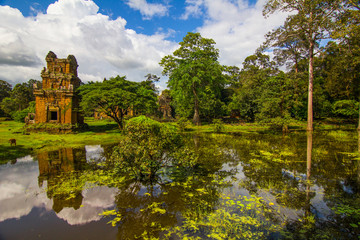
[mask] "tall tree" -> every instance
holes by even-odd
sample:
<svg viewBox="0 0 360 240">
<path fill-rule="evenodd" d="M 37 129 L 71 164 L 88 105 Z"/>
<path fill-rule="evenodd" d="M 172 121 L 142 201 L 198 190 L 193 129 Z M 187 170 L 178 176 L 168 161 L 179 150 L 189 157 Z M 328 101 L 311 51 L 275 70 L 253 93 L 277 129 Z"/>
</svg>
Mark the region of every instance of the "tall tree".
<svg viewBox="0 0 360 240">
<path fill-rule="evenodd" d="M 337 28 L 335 32 L 334 31 L 332 37 L 333 37 L 341 41 L 341 44 L 348 46 L 341 50 L 346 51 L 346 55 L 350 56 L 351 61 L 348 67 L 353 68 L 359 68 L 360 64 L 360 4 L 359 0 L 343 0 L 344 6 L 341 12 L 338 16 Z M 359 70 L 354 70 L 354 77 L 360 78 Z M 360 103 L 359 105 L 359 116 L 358 129 L 360 132 Z M 358 101 L 360 102 L 360 96 L 358 93 Z"/>
<path fill-rule="evenodd" d="M 292 34 L 292 26 L 286 21 L 284 25 L 270 32 L 266 36 L 266 40 L 259 50 L 262 51 L 268 48 L 273 48 L 273 52 L 275 56 L 274 59 L 276 63 L 280 66 L 285 64 L 288 69 L 293 69 L 296 75 L 299 71 L 299 62 L 304 58 L 306 54 L 305 47 L 305 41 L 301 37 L 303 36 Z"/>
<path fill-rule="evenodd" d="M 116 76 L 118 77 L 108 79 L 102 82 L 90 83 L 80 86 L 78 90 L 82 97 L 81 106 L 84 111 L 94 111 L 96 110 L 106 115 L 114 120 L 118 125 L 120 129 L 123 129 L 124 125 L 123 121 L 124 117 L 129 110 L 139 113 L 146 114 L 153 112 L 157 109 L 157 98 L 151 83 L 148 81 L 138 83 L 138 82 L 127 81 L 125 77 Z"/>
<path fill-rule="evenodd" d="M 287 36 L 300 36 L 300 39 L 305 39 L 309 69 L 308 70 L 309 74 L 308 97 L 308 116 L 307 131 L 313 131 L 313 91 L 314 69 L 314 51 L 317 44 L 323 39 L 329 38 L 331 32 L 334 28 L 336 16 L 342 5 L 342 0 L 268 0 L 264 7 L 263 13 L 265 17 L 277 11 L 289 12 L 290 14 L 287 18 L 285 23 L 290 27 L 284 29 L 288 33 Z"/>
<path fill-rule="evenodd" d="M 215 41 L 211 39 L 204 38 L 198 33 L 193 33 L 189 32 L 180 43 L 180 47 L 170 55 L 166 56 L 161 60 L 160 64 L 163 68 L 163 74 L 169 76 L 168 85 L 177 108 L 177 112 L 185 115 L 193 110 L 193 123 L 197 125 L 201 125 L 200 116 L 200 111 L 202 107 L 201 104 L 207 104 L 210 100 L 215 103 L 218 103 L 221 96 L 221 91 L 224 87 L 225 79 L 222 73 L 223 67 L 218 63 L 219 51 L 214 47 Z M 188 108 L 192 105 L 193 109 Z M 208 108 L 208 106 L 204 106 L 204 108 Z"/>
<path fill-rule="evenodd" d="M 274 62 L 270 61 L 270 57 L 260 52 L 256 52 L 255 54 L 249 56 L 244 60 L 243 64 L 243 68 L 240 72 L 238 77 L 232 78 L 236 80 L 231 82 L 233 86 L 235 92 L 229 105 L 230 110 L 235 114 L 246 120 L 254 121 L 256 115 L 259 111 L 259 103 L 258 98 L 261 94 L 262 88 L 263 83 L 270 77 L 277 73 L 277 69 L 274 66 Z"/>
</svg>

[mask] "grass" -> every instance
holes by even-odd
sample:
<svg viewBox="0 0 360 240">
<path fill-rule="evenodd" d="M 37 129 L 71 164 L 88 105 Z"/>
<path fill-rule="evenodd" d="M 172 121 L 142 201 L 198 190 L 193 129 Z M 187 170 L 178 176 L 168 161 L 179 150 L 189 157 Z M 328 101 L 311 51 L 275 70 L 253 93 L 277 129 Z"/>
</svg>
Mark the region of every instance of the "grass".
<svg viewBox="0 0 360 240">
<path fill-rule="evenodd" d="M 80 132 L 67 134 L 53 134 L 42 132 L 31 132 L 29 136 L 24 134 L 24 124 L 12 121 L 5 121 L 5 119 L 0 119 L 0 163 L 1 163 L 34 153 L 41 151 L 46 151 L 69 147 L 77 147 L 102 143 L 103 144 L 109 144 L 118 142 L 122 138 L 122 134 L 116 123 L 110 120 L 95 120 L 92 118 L 86 118 L 85 122 L 89 125 L 89 129 Z M 257 123 L 242 123 L 238 124 L 224 124 L 224 133 L 233 133 L 266 132 L 270 130 L 269 126 Z M 354 124 L 338 124 L 340 122 L 328 121 L 318 122 L 314 124 L 314 130 L 349 130 L 354 128 Z M 185 132 L 214 132 L 216 128 L 211 124 L 204 124 L 201 126 L 196 126 L 189 124 L 186 128 Z M 306 122 L 296 121 L 289 126 L 290 131 L 306 131 Z M 17 146 L 10 146 L 9 139 L 16 138 Z M 166 124 L 177 126 L 177 122 L 171 122 Z"/>
<path fill-rule="evenodd" d="M 99 144 L 99 142 L 103 144 L 114 143 L 118 142 L 123 137 L 116 123 L 106 120 L 95 121 L 91 119 L 86 119 L 86 123 L 89 125 L 89 129 L 78 133 L 62 134 L 51 134 L 44 132 L 32 132 L 28 135 L 24 134 L 24 124 L 12 121 L 0 121 L 0 161 L 2 162 L 24 156 L 41 151 L 46 151 L 68 147 L 75 147 L 87 145 Z M 13 138 L 16 139 L 17 146 L 10 146 L 9 139 Z"/>
</svg>

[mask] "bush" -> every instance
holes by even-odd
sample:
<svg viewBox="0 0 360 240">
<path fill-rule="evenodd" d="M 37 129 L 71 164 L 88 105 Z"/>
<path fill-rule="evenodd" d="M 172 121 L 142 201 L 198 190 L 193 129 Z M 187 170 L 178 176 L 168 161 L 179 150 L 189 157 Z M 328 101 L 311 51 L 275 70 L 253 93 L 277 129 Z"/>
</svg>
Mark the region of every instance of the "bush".
<svg viewBox="0 0 360 240">
<path fill-rule="evenodd" d="M 335 102 L 332 107 L 333 113 L 334 114 L 339 117 L 344 117 L 355 118 L 358 116 L 359 112 L 359 104 L 357 101 L 353 100 L 341 100 Z"/>
<path fill-rule="evenodd" d="M 15 112 L 12 114 L 12 118 L 14 121 L 21 122 L 25 122 L 25 117 L 29 116 L 28 115 L 28 113 L 35 113 L 35 102 L 33 101 L 34 102 L 30 102 L 29 107 L 20 111 Z"/>
<path fill-rule="evenodd" d="M 191 125 L 190 121 L 186 118 L 184 117 L 182 117 L 178 119 L 177 123 L 177 127 L 178 127 L 180 131 L 185 131 L 188 126 Z"/>
<path fill-rule="evenodd" d="M 127 123 L 125 130 L 126 136 L 115 149 L 111 158 L 114 162 L 118 172 L 125 174 L 130 174 L 130 176 L 136 179 L 153 179 L 161 168 L 166 166 L 171 163 L 174 164 L 186 162 L 189 156 L 188 151 L 183 149 L 183 144 L 180 136 L 177 132 L 175 128 L 143 116 L 130 119 Z"/>
<path fill-rule="evenodd" d="M 225 129 L 225 127 L 223 121 L 220 119 L 213 119 L 213 123 L 212 125 L 214 129 L 215 132 L 219 133 L 224 131 Z"/>
</svg>

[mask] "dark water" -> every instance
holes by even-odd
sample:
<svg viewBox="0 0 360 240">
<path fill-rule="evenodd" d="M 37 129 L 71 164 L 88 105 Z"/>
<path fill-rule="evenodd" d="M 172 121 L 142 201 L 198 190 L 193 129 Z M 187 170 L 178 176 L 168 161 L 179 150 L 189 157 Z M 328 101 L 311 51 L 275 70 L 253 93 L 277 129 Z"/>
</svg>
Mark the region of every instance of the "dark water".
<svg viewBox="0 0 360 240">
<path fill-rule="evenodd" d="M 0 166 L 0 239 L 129 239 L 151 237 L 164 238 L 167 230 L 184 224 L 184 219 L 194 219 L 198 216 L 209 214 L 222 207 L 225 195 L 227 200 L 244 196 L 252 196 L 261 197 L 263 202 L 275 209 L 277 213 L 271 221 L 275 224 L 279 224 L 286 233 L 274 232 L 262 238 L 275 239 L 289 237 L 297 239 L 350 239 L 359 237 L 360 219 L 360 160 L 359 155 L 360 147 L 357 132 L 333 131 L 331 132 L 317 132 L 308 136 L 304 133 L 292 133 L 286 136 L 261 133 L 237 134 L 207 134 L 186 136 L 189 147 L 195 149 L 202 164 L 196 168 L 185 171 L 177 168 L 163 168 L 156 182 L 126 182 L 120 186 L 112 184 L 85 185 L 58 196 L 48 189 L 56 188 L 60 182 L 64 182 L 74 174 L 79 178 L 83 174 L 88 173 L 97 168 L 97 163 L 106 162 L 112 151 L 112 146 L 88 146 L 74 149 L 70 148 L 40 153 L 35 156 L 28 156 Z M 121 220 L 112 227 L 108 222 L 114 218 L 100 216 L 104 211 L 115 209 L 121 216 Z M 189 236 L 210 237 L 204 232 L 199 231 L 194 234 L 189 230 Z M 255 227 L 250 231 L 259 231 Z"/>
</svg>

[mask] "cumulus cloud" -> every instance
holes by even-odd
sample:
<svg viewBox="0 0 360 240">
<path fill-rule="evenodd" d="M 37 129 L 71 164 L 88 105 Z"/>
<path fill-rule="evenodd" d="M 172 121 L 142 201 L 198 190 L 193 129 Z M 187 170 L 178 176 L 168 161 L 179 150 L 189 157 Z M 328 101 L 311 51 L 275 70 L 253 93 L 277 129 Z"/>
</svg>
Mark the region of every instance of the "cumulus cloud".
<svg viewBox="0 0 360 240">
<path fill-rule="evenodd" d="M 153 3 L 149 3 L 145 0 L 128 0 L 127 3 L 127 5 L 133 9 L 138 10 L 139 10 L 143 17 L 143 19 L 150 20 L 152 17 L 157 16 L 164 16 L 168 14 L 168 7 L 162 4 Z"/>
<path fill-rule="evenodd" d="M 185 12 L 183 15 L 181 15 L 180 19 L 185 20 L 186 20 L 190 17 L 198 17 L 202 15 L 203 14 L 203 10 L 204 0 L 186 0 L 185 5 L 186 3 Z"/>
<path fill-rule="evenodd" d="M 48 210 L 51 210 L 52 201 L 47 198 L 45 193 L 40 190 L 38 186 L 38 179 L 39 171 L 37 162 L 32 161 L 31 157 L 23 158 L 15 165 L 8 164 L 0 166 L 0 222 L 7 220 L 7 219 L 18 218 L 28 215 L 34 207 L 44 208 Z"/>
<path fill-rule="evenodd" d="M 166 34 L 157 33 L 151 36 L 139 34 L 132 30 L 126 28 L 127 21 L 120 17 L 114 20 L 110 19 L 109 16 L 99 13 L 99 8 L 93 1 L 81 0 L 59 0 L 49 6 L 46 13 L 39 13 L 35 16 L 24 17 L 19 10 L 6 6 L 0 6 L 0 14 L 3 18 L 0 22 L 0 79 L 7 81 L 12 84 L 26 81 L 32 78 L 40 80 L 40 74 L 42 67 L 46 66 L 45 57 L 50 49 L 60 58 L 66 58 L 70 53 L 75 56 L 79 65 L 78 73 L 83 82 L 98 81 L 117 75 L 126 75 L 129 80 L 136 81 L 141 81 L 145 79 L 145 75 L 149 73 L 161 75 L 161 68 L 158 64 L 162 57 L 168 54 L 173 50 L 176 43 L 165 40 Z"/>
<path fill-rule="evenodd" d="M 18 219 L 29 214 L 35 208 L 39 208 L 43 212 L 52 211 L 53 205 L 53 200 L 48 198 L 45 187 L 39 187 L 39 169 L 38 162 L 34 160 L 30 155 L 26 157 L 17 159 L 17 164 L 8 163 L 0 166 L 0 222 L 10 219 Z M 72 225 L 84 224 L 93 221 L 97 221 L 101 219 L 100 213 L 105 209 L 114 208 L 114 200 L 118 190 L 115 188 L 111 188 L 104 186 L 98 186 L 88 189 L 85 188 L 82 192 L 82 207 L 76 210 L 70 207 L 64 207 L 57 215 L 57 217 L 65 220 Z M 89 146 L 86 151 L 86 156 L 98 148 Z"/>
<path fill-rule="evenodd" d="M 75 56 L 79 65 L 78 72 L 83 82 L 98 81 L 117 75 L 126 75 L 129 80 L 136 81 L 142 81 L 149 72 L 161 76 L 162 69 L 158 64 L 163 56 L 170 54 L 179 46 L 176 42 L 166 40 L 173 32 L 164 32 L 161 28 L 152 35 L 140 34 L 131 29 L 127 28 L 127 21 L 121 17 L 114 19 L 99 12 L 99 8 L 92 0 L 59 0 L 48 6 L 46 13 L 34 12 L 34 16 L 24 17 L 19 10 L 6 6 L 0 6 L 0 79 L 7 81 L 12 85 L 32 79 L 41 80 L 40 75 L 41 69 L 46 66 L 45 57 L 50 50 L 56 53 L 59 58 L 66 58 L 70 53 Z M 240 66 L 244 59 L 255 51 L 264 40 L 264 35 L 270 30 L 282 24 L 285 18 L 285 14 L 277 14 L 265 19 L 262 15 L 262 10 L 265 0 L 258 0 L 256 4 L 249 5 L 248 0 L 186 0 L 185 11 L 180 21 L 185 21 L 193 17 L 203 17 L 204 24 L 196 29 L 204 37 L 211 38 L 215 40 L 220 51 L 220 60 L 222 64 Z M 144 0 L 127 0 L 126 3 L 131 7 L 140 11 L 144 17 L 162 16 L 168 14 L 169 8 L 161 4 L 151 4 Z M 162 91 L 166 86 L 166 77 L 163 77 L 158 85 Z"/>
<path fill-rule="evenodd" d="M 255 5 L 250 5 L 247 0 L 240 0 L 236 1 L 228 0 L 203 0 L 202 5 L 205 9 L 206 18 L 204 25 L 197 29 L 203 37 L 215 39 L 216 43 L 216 47 L 220 50 L 220 60 L 222 64 L 240 66 L 246 57 L 254 53 L 257 48 L 262 44 L 265 39 L 264 36 L 267 32 L 283 23 L 286 17 L 285 13 L 275 14 L 266 19 L 262 15 L 262 11 L 265 1 L 266 0 L 258 0 Z M 202 1 L 194 1 L 198 3 Z"/>
<path fill-rule="evenodd" d="M 117 191 L 117 189 L 101 186 L 103 187 L 96 187 L 82 192 L 84 199 L 82 203 L 82 207 L 76 210 L 73 208 L 64 208 L 56 215 L 60 218 L 66 221 L 71 225 L 80 225 L 88 223 L 94 221 L 99 221 L 101 218 L 101 213 L 107 208 L 113 208 L 115 204 L 114 205 L 114 201 Z"/>
</svg>

